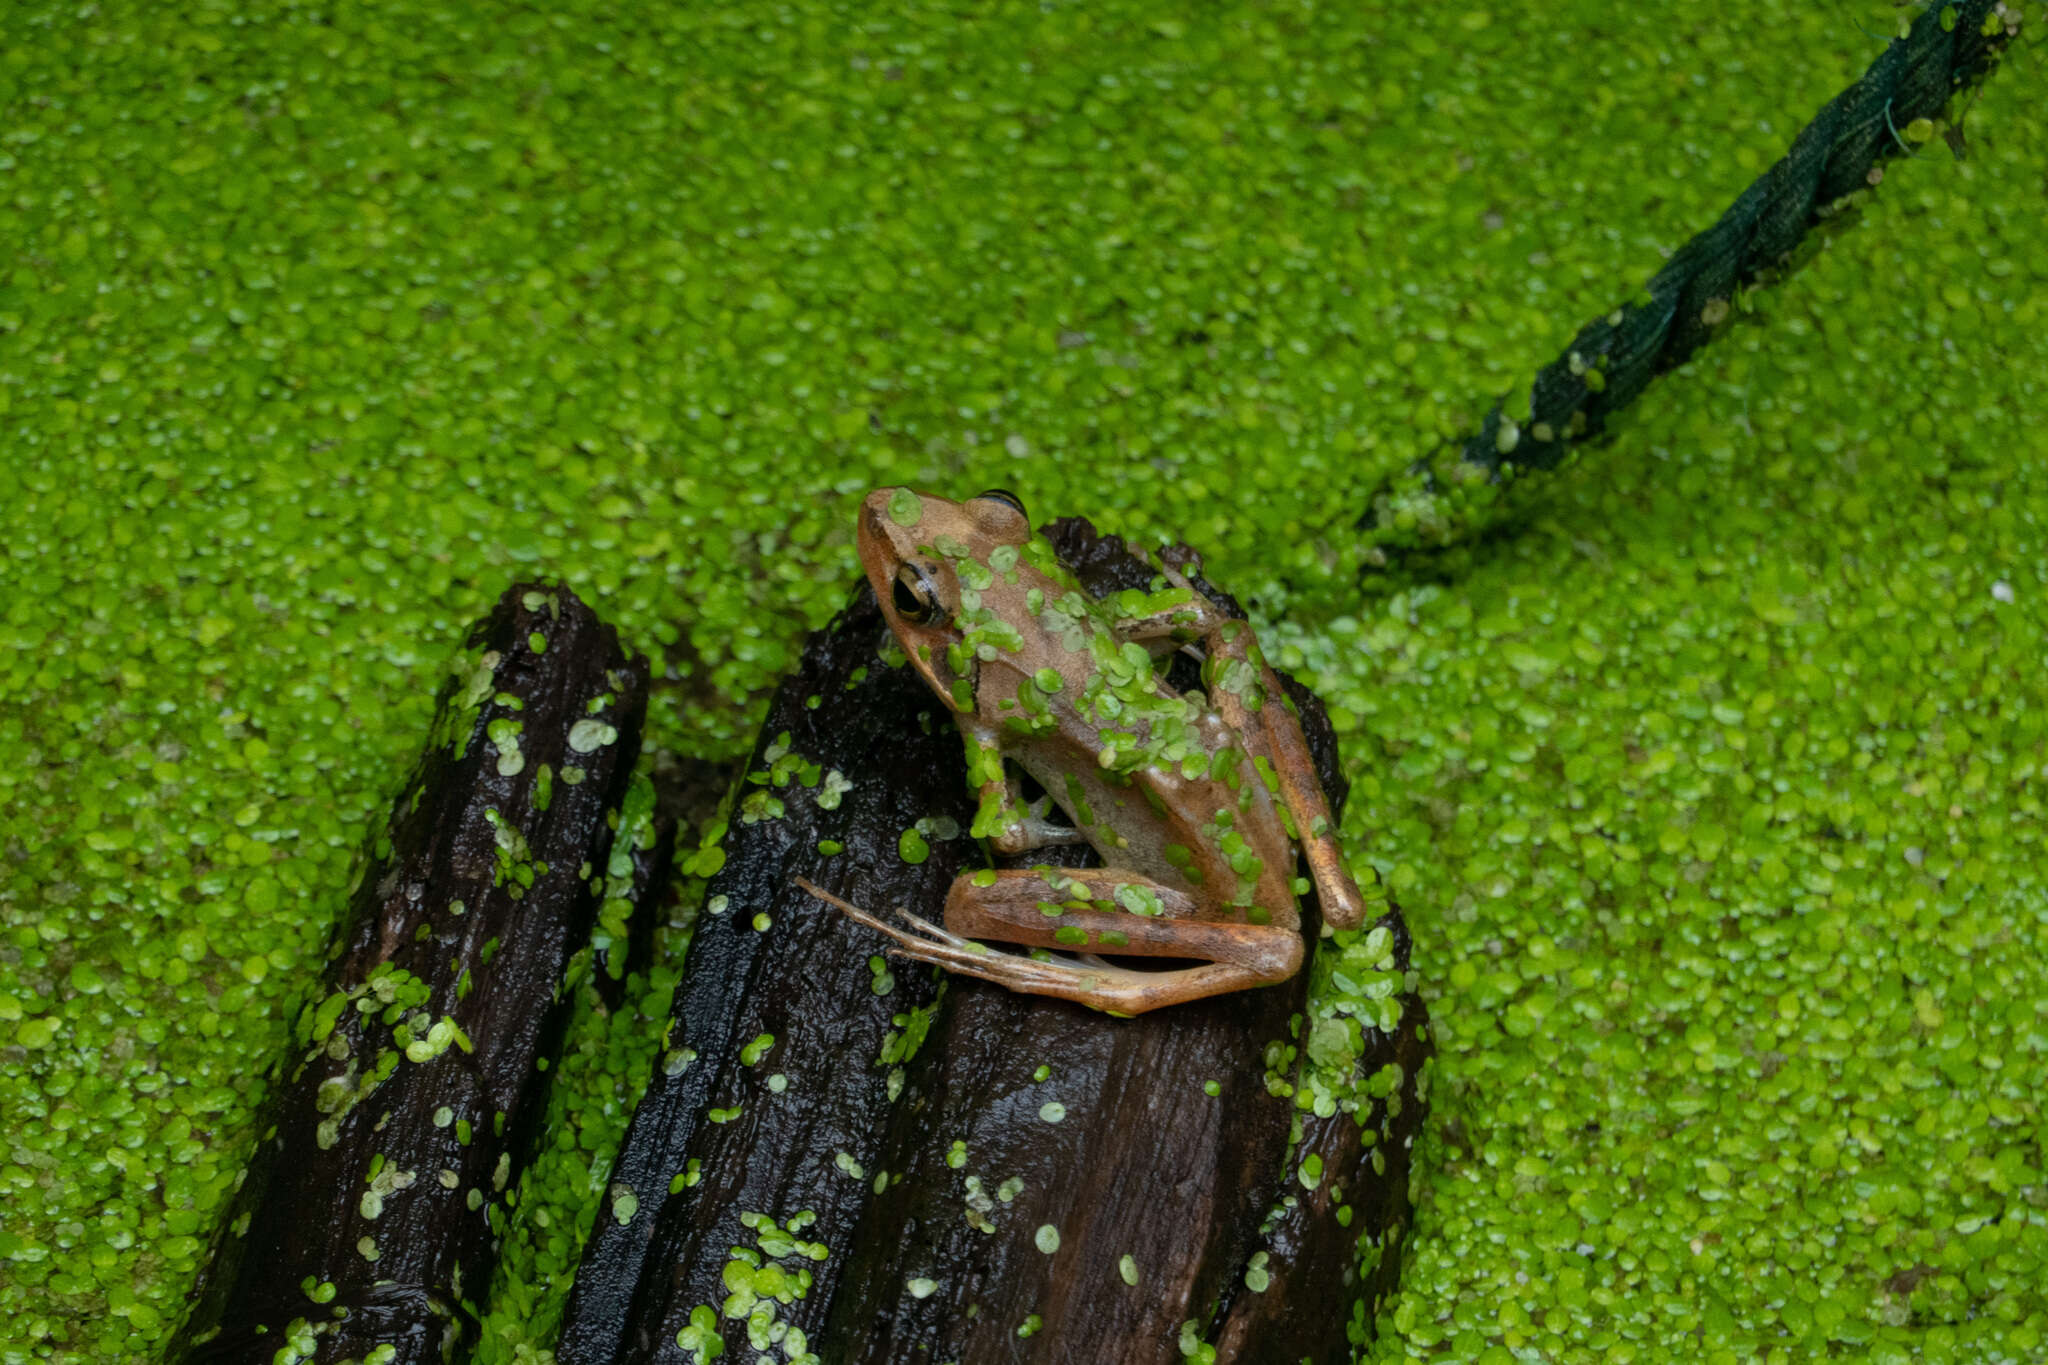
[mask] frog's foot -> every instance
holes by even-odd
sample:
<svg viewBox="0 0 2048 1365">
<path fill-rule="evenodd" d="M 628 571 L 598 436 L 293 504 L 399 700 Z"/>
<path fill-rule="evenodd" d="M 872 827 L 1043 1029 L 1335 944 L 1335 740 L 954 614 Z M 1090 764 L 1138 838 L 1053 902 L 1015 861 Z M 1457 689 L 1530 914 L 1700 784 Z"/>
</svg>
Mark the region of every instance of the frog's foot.
<svg viewBox="0 0 2048 1365">
<path fill-rule="evenodd" d="M 891 950 L 895 955 L 933 961 L 951 971 L 985 980 L 1016 992 L 1066 1000 L 1115 1015 L 1132 1016 L 1159 1008 L 1272 984 L 1276 974 L 1264 967 L 1219 963 L 1166 971 L 1147 971 L 1113 965 L 1094 955 L 1046 960 L 993 951 L 969 941 L 980 953 L 958 962 L 925 948 Z"/>
<path fill-rule="evenodd" d="M 918 946 L 931 942 L 955 951 L 978 949 L 986 954 L 987 948 L 954 935 L 905 909 L 899 908 L 898 913 L 925 937 L 917 938 L 892 926 L 870 913 L 800 877 L 795 877 L 795 884 L 808 893 L 832 906 L 857 923 L 888 936 L 906 946 Z"/>
<path fill-rule="evenodd" d="M 1000 854 L 1013 855 L 1044 847 L 1085 843 L 1085 835 L 1073 826 L 1045 819 L 1045 810 L 1050 804 L 1049 798 L 1028 808 L 1026 816 L 1006 826 L 991 839 L 991 844 Z"/>
<path fill-rule="evenodd" d="M 1008 820 L 990 838 L 991 845 L 1001 854 L 1014 855 L 1043 847 L 1085 843 L 1085 836 L 1070 824 L 1056 822 L 1047 818 L 1053 807 L 1052 797 L 1043 795 L 1035 801 L 1025 801 L 1022 795 L 1022 783 L 1013 770 L 1004 775 L 1005 809 L 1023 812 Z"/>
<path fill-rule="evenodd" d="M 1058 961 L 1047 962 L 996 951 L 985 945 L 953 934 L 904 908 L 896 911 L 909 928 L 898 928 L 799 877 L 794 882 L 813 896 L 830 904 L 850 919 L 892 940 L 891 955 L 921 961 L 1031 994 L 1057 994 L 1072 968 Z"/>
</svg>

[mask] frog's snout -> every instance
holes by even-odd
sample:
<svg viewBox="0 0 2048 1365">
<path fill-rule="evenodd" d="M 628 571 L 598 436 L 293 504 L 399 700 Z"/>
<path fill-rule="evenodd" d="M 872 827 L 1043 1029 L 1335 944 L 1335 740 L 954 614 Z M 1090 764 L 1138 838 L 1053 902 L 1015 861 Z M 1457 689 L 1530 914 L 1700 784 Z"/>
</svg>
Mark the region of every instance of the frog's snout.
<svg viewBox="0 0 2048 1365">
<path fill-rule="evenodd" d="M 888 510 L 895 489 L 884 488 L 872 492 L 864 499 L 856 520 L 856 546 L 864 563 L 873 563 L 877 552 L 885 554 L 893 547 L 892 525 Z"/>
<path fill-rule="evenodd" d="M 879 533 L 885 520 L 889 503 L 897 490 L 890 486 L 871 491 L 863 500 L 860 516 L 860 525 L 863 531 L 872 534 Z"/>
</svg>

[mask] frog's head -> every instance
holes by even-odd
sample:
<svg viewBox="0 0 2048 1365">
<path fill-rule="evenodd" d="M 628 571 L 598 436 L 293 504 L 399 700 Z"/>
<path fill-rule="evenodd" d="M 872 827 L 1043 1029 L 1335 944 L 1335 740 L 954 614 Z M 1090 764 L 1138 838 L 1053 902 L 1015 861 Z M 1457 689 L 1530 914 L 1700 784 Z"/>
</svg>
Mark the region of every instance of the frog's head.
<svg viewBox="0 0 2048 1365">
<path fill-rule="evenodd" d="M 971 695 L 973 675 L 957 676 L 946 662 L 947 648 L 962 638 L 960 566 L 971 561 L 986 567 L 993 552 L 1002 546 L 1022 547 L 1030 537 L 1030 522 L 1019 498 L 1005 490 L 992 489 L 959 503 L 902 487 L 877 489 L 864 499 L 857 525 L 858 553 L 886 620 L 913 665 L 937 695 L 958 701 L 954 683 L 965 680 Z"/>
</svg>

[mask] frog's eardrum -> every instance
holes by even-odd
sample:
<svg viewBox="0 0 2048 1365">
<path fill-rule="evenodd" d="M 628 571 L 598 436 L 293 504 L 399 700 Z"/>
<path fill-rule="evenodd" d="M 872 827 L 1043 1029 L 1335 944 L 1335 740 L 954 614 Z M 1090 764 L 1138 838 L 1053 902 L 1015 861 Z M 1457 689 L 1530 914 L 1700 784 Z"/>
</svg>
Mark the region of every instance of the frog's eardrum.
<svg viewBox="0 0 2048 1365">
<path fill-rule="evenodd" d="M 557 1352 L 564 1365 L 701 1360 L 772 1340 L 779 1354 L 838 1362 L 1077 1360 L 1174 1365 L 1197 1338 L 1215 1343 L 1222 1361 L 1344 1361 L 1397 1274 L 1426 1046 L 1422 1004 L 1407 996 L 1394 1034 L 1365 1030 L 1364 1074 L 1398 1063 L 1399 1086 L 1369 1114 L 1318 1119 L 1268 1091 L 1269 1046 L 1293 1047 L 1311 976 L 1122 1020 L 877 956 L 875 937 L 795 886 L 801 876 L 857 904 L 937 915 L 953 878 L 979 861 L 959 734 L 921 681 L 876 656 L 888 632 L 869 589 L 807 646 L 803 667 L 775 696 L 749 771 L 759 775 L 736 813 L 677 992 L 671 1035 L 612 1174 L 637 1200 L 631 1218 L 597 1217 Z M 1048 528 L 1054 547 L 1097 595 L 1148 584 L 1154 570 L 1079 520 Z M 1333 808 L 1345 794 L 1329 726 L 1315 698 L 1293 689 Z M 1018 863 L 1094 859 L 1086 848 L 1035 851 Z M 1407 968 L 1408 935 L 1389 905 L 1396 965 Z"/>
</svg>

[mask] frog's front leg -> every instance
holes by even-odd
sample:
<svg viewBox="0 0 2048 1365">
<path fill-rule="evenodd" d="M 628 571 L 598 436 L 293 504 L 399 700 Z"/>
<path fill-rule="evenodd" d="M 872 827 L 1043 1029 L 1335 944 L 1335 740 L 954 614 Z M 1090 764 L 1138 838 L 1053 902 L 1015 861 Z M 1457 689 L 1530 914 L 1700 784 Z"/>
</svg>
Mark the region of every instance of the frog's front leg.
<svg viewBox="0 0 2048 1365">
<path fill-rule="evenodd" d="M 943 929 L 904 911 L 908 929 L 894 927 L 816 888 L 807 888 L 859 922 L 892 938 L 898 955 L 990 981 L 1019 992 L 1054 997 L 1125 1015 L 1287 980 L 1299 970 L 1305 954 L 1297 920 L 1288 912 L 1266 924 L 1194 918 L 1206 908 L 1188 893 L 1120 868 L 1054 873 L 1065 889 L 1053 890 L 1043 872 L 1028 870 L 984 872 L 958 878 L 948 894 Z M 1046 948 L 1200 960 L 1204 965 L 1167 971 L 1146 971 L 1095 962 L 1049 961 L 990 950 L 979 938 Z M 1097 908 L 1136 900 L 1157 914 Z"/>
<path fill-rule="evenodd" d="M 1052 805 L 1050 797 L 1027 803 L 1022 796 L 1020 780 L 1007 774 L 994 794 L 984 787 L 980 794 L 985 812 L 992 797 L 998 802 L 999 813 L 992 815 L 986 826 L 979 812 L 971 833 L 989 838 L 992 847 L 1001 854 L 1013 855 L 1044 847 L 1086 843 L 1086 834 L 1072 826 L 1045 818 Z"/>
<path fill-rule="evenodd" d="M 976 838 L 987 838 L 999 853 L 1015 854 L 1041 847 L 1085 842 L 1085 836 L 1071 826 L 1057 823 L 1044 818 L 1052 803 L 1049 796 L 1033 804 L 1023 799 L 1020 780 L 1006 768 L 992 733 L 964 730 L 969 774 L 980 801 L 970 832 Z"/>
</svg>

